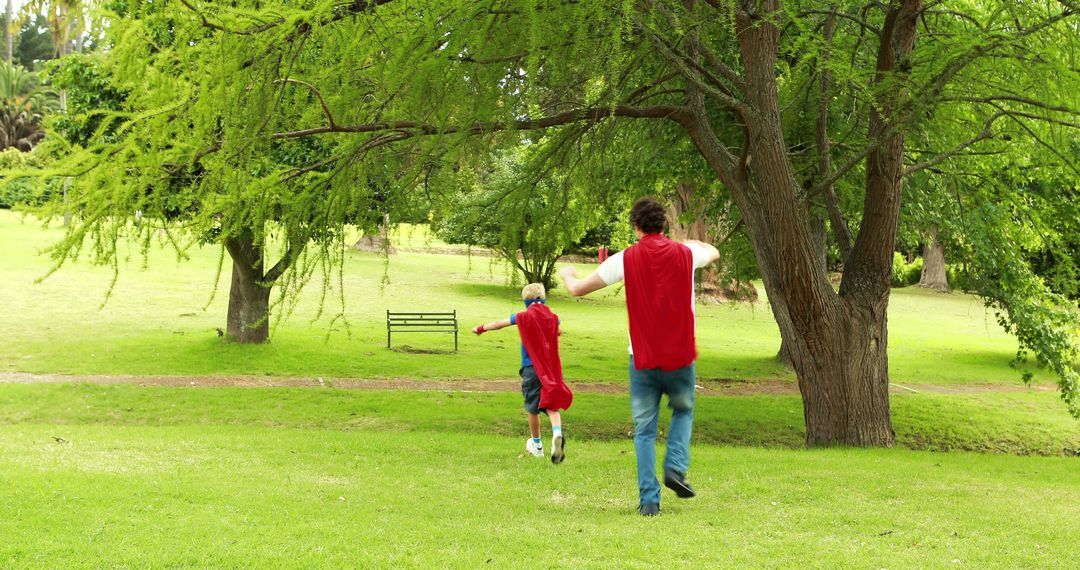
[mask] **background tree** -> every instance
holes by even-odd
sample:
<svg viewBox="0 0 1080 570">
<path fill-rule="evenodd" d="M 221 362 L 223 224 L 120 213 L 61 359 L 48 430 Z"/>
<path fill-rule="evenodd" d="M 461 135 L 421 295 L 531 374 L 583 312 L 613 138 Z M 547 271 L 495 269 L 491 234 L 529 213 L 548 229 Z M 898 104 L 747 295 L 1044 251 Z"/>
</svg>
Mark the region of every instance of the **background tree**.
<svg viewBox="0 0 1080 570">
<path fill-rule="evenodd" d="M 29 22 L 41 15 L 48 24 L 54 50 L 53 58 L 61 58 L 73 52 L 81 51 L 86 41 L 85 34 L 92 29 L 92 17 L 98 3 L 91 0 L 30 0 L 24 4 L 22 9 L 23 19 Z"/>
<path fill-rule="evenodd" d="M 315 271 L 342 260 L 346 222 L 364 224 L 375 200 L 371 189 L 385 184 L 384 172 L 393 171 L 402 154 L 383 152 L 377 169 L 346 170 L 326 159 L 350 152 L 349 145 L 310 138 L 255 139 L 245 129 L 258 122 L 269 130 L 280 130 L 281 123 L 309 122 L 329 112 L 326 99 L 307 82 L 293 77 L 259 75 L 261 89 L 246 90 L 242 100 L 224 96 L 230 88 L 220 80 L 236 71 L 237 61 L 207 73 L 221 54 L 200 22 L 167 6 L 139 4 L 114 14 L 108 29 L 108 51 L 89 59 L 66 59 L 52 69 L 57 81 L 72 88 L 73 117 L 57 126 L 59 136 L 51 139 L 62 158 L 45 176 L 70 177 L 72 184 L 68 202 L 54 204 L 51 212 L 73 211 L 73 222 L 65 238 L 52 251 L 58 264 L 78 253 L 89 237 L 95 240 L 93 261 L 118 267 L 116 244 L 126 239 L 148 242 L 162 234 L 181 259 L 188 248 L 204 242 L 220 245 L 233 261 L 226 332 L 238 342 L 263 342 L 268 339 L 271 308 L 276 303 L 284 312 Z M 319 58 L 293 58 L 290 70 L 297 75 L 318 72 Z M 320 46 L 332 52 L 341 49 L 339 36 Z M 335 280 L 325 278 L 324 295 L 333 291 Z M 271 289 L 279 287 L 277 302 L 271 302 Z M 140 224 L 129 223 L 137 215 L 144 221 Z"/>
<path fill-rule="evenodd" d="M 41 14 L 35 14 L 25 19 L 17 36 L 15 58 L 24 68 L 36 70 L 40 69 L 43 63 L 53 58 L 55 53 L 47 20 Z"/>
<path fill-rule="evenodd" d="M 576 184 L 557 168 L 536 172 L 529 169 L 525 163 L 532 159 L 546 165 L 552 157 L 535 158 L 526 156 L 558 151 L 542 148 L 546 142 L 538 142 L 531 147 L 512 149 L 476 167 L 461 170 L 453 178 L 461 187 L 455 192 L 448 192 L 448 198 L 438 209 L 433 224 L 436 234 L 446 242 L 489 248 L 524 277 L 525 281 L 543 283 L 548 290 L 556 288 L 558 283 L 554 278 L 556 262 L 592 228 L 601 224 L 607 209 L 602 201 L 593 199 L 603 194 Z"/>
</svg>

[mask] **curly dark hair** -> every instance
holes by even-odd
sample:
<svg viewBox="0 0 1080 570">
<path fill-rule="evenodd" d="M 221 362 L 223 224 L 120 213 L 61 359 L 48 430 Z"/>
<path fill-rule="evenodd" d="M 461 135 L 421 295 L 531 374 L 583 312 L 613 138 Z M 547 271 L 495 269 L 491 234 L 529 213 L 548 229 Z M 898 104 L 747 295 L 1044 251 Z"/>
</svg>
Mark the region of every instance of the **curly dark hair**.
<svg viewBox="0 0 1080 570">
<path fill-rule="evenodd" d="M 638 200 L 633 206 L 630 212 L 630 222 L 644 233 L 649 234 L 660 233 L 666 231 L 668 226 L 665 207 L 656 200 L 650 197 L 646 197 Z"/>
</svg>

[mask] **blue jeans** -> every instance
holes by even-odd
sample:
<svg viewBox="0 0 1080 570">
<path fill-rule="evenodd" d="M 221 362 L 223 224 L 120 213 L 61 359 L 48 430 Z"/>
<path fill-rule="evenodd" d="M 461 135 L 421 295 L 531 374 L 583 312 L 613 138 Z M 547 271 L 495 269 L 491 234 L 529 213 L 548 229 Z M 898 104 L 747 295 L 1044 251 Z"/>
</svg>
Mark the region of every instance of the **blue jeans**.
<svg viewBox="0 0 1080 570">
<path fill-rule="evenodd" d="M 689 446 L 692 430 L 696 375 L 694 363 L 668 373 L 659 369 L 637 370 L 631 355 L 629 364 L 631 409 L 635 425 L 635 444 L 640 500 L 641 504 L 660 504 L 660 485 L 656 475 L 656 440 L 661 394 L 668 394 L 668 405 L 673 411 L 668 433 L 664 468 L 685 474 L 689 467 Z"/>
</svg>

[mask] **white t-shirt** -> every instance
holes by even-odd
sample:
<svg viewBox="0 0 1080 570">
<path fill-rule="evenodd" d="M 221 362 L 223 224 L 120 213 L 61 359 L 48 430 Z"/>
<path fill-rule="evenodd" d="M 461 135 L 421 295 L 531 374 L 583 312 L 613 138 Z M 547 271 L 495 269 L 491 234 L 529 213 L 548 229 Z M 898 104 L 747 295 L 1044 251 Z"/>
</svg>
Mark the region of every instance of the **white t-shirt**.
<svg viewBox="0 0 1080 570">
<path fill-rule="evenodd" d="M 595 272 L 607 286 L 624 280 L 625 276 L 623 251 L 621 251 L 606 259 Z M 692 263 L 691 274 L 694 270 L 708 265 L 710 253 L 706 248 L 696 243 L 686 243 L 692 254 Z M 696 315 L 693 279 L 691 275 L 691 288 L 689 296 L 692 313 Z M 627 351 L 632 355 L 632 343 Z"/>
</svg>

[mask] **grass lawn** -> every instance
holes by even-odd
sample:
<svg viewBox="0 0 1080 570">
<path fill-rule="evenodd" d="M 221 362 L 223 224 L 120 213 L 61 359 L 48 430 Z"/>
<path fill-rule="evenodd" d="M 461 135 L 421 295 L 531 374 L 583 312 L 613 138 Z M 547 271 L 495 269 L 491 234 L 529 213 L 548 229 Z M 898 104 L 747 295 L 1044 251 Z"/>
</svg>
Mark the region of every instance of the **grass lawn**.
<svg viewBox="0 0 1080 570">
<path fill-rule="evenodd" d="M 171 427 L 190 424 L 276 427 L 296 429 L 348 430 L 360 425 L 394 431 L 462 432 L 512 436 L 527 433 L 520 395 L 511 392 L 393 391 L 299 388 L 173 388 L 82 384 L 28 385 L 0 384 L 0 422 L 63 425 L 91 424 Z M 1080 424 L 1068 415 L 1053 392 L 969 394 L 898 394 L 891 398 L 897 445 L 916 450 L 959 450 L 1014 454 L 1080 455 Z M 712 396 L 699 393 L 695 413 L 694 441 L 702 444 L 802 448 L 805 436 L 799 396 Z M 576 438 L 606 441 L 624 441 L 632 430 L 627 395 L 577 393 L 566 423 Z"/>
<path fill-rule="evenodd" d="M 215 329 L 224 325 L 228 291 L 228 266 L 213 302 L 203 311 L 210 298 L 220 252 L 211 248 L 191 250 L 191 260 L 180 262 L 167 250 L 153 248 L 146 271 L 137 246 L 129 247 L 113 296 L 100 309 L 113 274 L 109 268 L 91 266 L 84 260 L 67 266 L 38 285 L 33 282 L 48 271 L 49 261 L 36 253 L 62 236 L 59 227 L 43 231 L 35 219 L 0 210 L 0 287 L 6 302 L 0 317 L 0 371 L 81 374 L 266 375 L 342 377 L 461 378 L 506 378 L 516 376 L 517 337 L 512 330 L 476 337 L 464 332 L 459 353 L 451 354 L 452 340 L 445 335 L 399 335 L 393 344 L 436 353 L 420 354 L 385 349 L 385 310 L 457 310 L 464 329 L 521 310 L 517 288 L 509 286 L 506 267 L 487 258 L 402 252 L 391 257 L 387 268 L 377 254 L 348 253 L 343 277 L 348 331 L 341 320 L 331 324 L 339 294 L 332 290 L 321 317 L 316 318 L 323 286 L 317 277 L 301 295 L 294 313 L 277 325 L 267 346 L 240 346 L 218 338 Z M 1017 346 L 975 299 L 964 294 L 942 295 L 912 288 L 894 291 L 889 316 L 891 378 L 898 383 L 1018 383 L 1019 373 L 1008 366 Z M 751 305 L 698 306 L 699 376 L 743 379 L 792 377 L 774 361 L 780 338 L 766 301 Z M 626 320 L 619 290 L 575 302 L 556 289 L 550 305 L 562 317 L 567 333 L 561 341 L 566 375 L 577 380 L 625 382 Z M 398 232 L 397 241 L 414 248 L 436 243 L 420 229 Z M 1052 381 L 1048 374 L 1036 373 L 1037 382 Z"/>
<path fill-rule="evenodd" d="M 325 376 L 327 388 L 187 388 L 122 385 L 0 383 L 0 567 L 98 568 L 103 567 L 520 567 L 532 563 L 571 568 L 718 567 L 911 568 L 1063 567 L 1074 565 L 1080 482 L 1076 469 L 1080 427 L 1051 391 L 975 391 L 961 384 L 1018 382 L 1018 372 L 1008 367 L 1016 345 L 972 297 L 905 289 L 894 291 L 889 317 L 891 378 L 900 384 L 960 387 L 958 394 L 900 392 L 891 398 L 897 449 L 803 451 L 802 401 L 795 395 L 724 396 L 701 391 L 696 408 L 692 479 L 701 496 L 681 502 L 665 491 L 660 518 L 638 517 L 627 395 L 579 393 L 566 417 L 569 459 L 559 467 L 523 454 L 525 423 L 518 394 L 506 392 L 348 390 L 335 388 L 333 378 L 514 378 L 518 355 L 514 331 L 462 337 L 460 354 L 448 353 L 453 341 L 429 334 L 394 339 L 420 353 L 385 349 L 385 310 L 458 310 L 464 328 L 520 310 L 504 267 L 485 258 L 416 253 L 426 245 L 444 247 L 419 230 L 402 232 L 395 239 L 409 249 L 385 261 L 375 254 L 349 253 L 343 275 L 349 336 L 331 301 L 320 316 L 318 278 L 300 297 L 292 316 L 278 324 L 268 345 L 243 347 L 217 338 L 227 299 L 226 280 L 207 309 L 219 251 L 194 249 L 182 264 L 162 249 L 152 249 L 147 271 L 133 246 L 110 302 L 100 310 L 112 271 L 79 261 L 35 286 L 49 263 L 35 253 L 61 235 L 0 210 L 0 287 L 6 302 L 0 316 L 0 373 Z M 773 359 L 780 340 L 766 302 L 753 305 L 699 306 L 700 377 L 793 380 Z M 625 312 L 619 291 L 575 303 L 557 290 L 550 303 L 565 323 L 562 353 L 569 380 L 625 383 Z"/>
<path fill-rule="evenodd" d="M 575 426 L 626 417 L 624 397 L 595 395 L 582 399 L 568 415 L 569 458 L 561 467 L 522 455 L 523 420 L 511 395 L 294 389 L 143 388 L 132 386 L 0 386 L 0 392 L 0 566 L 76 568 L 123 567 L 519 567 L 532 562 L 572 568 L 717 567 L 911 568 L 1065 567 L 1075 562 L 1075 534 L 1080 487 L 1075 458 L 943 453 L 901 450 L 803 450 L 694 445 L 691 477 L 701 496 L 681 502 L 665 491 L 660 518 L 637 517 L 632 443 L 580 435 Z M 703 433 L 725 397 L 701 398 Z M 723 429 L 751 432 L 755 427 L 736 420 Z M 898 411 L 898 425 L 910 422 Z"/>
</svg>

